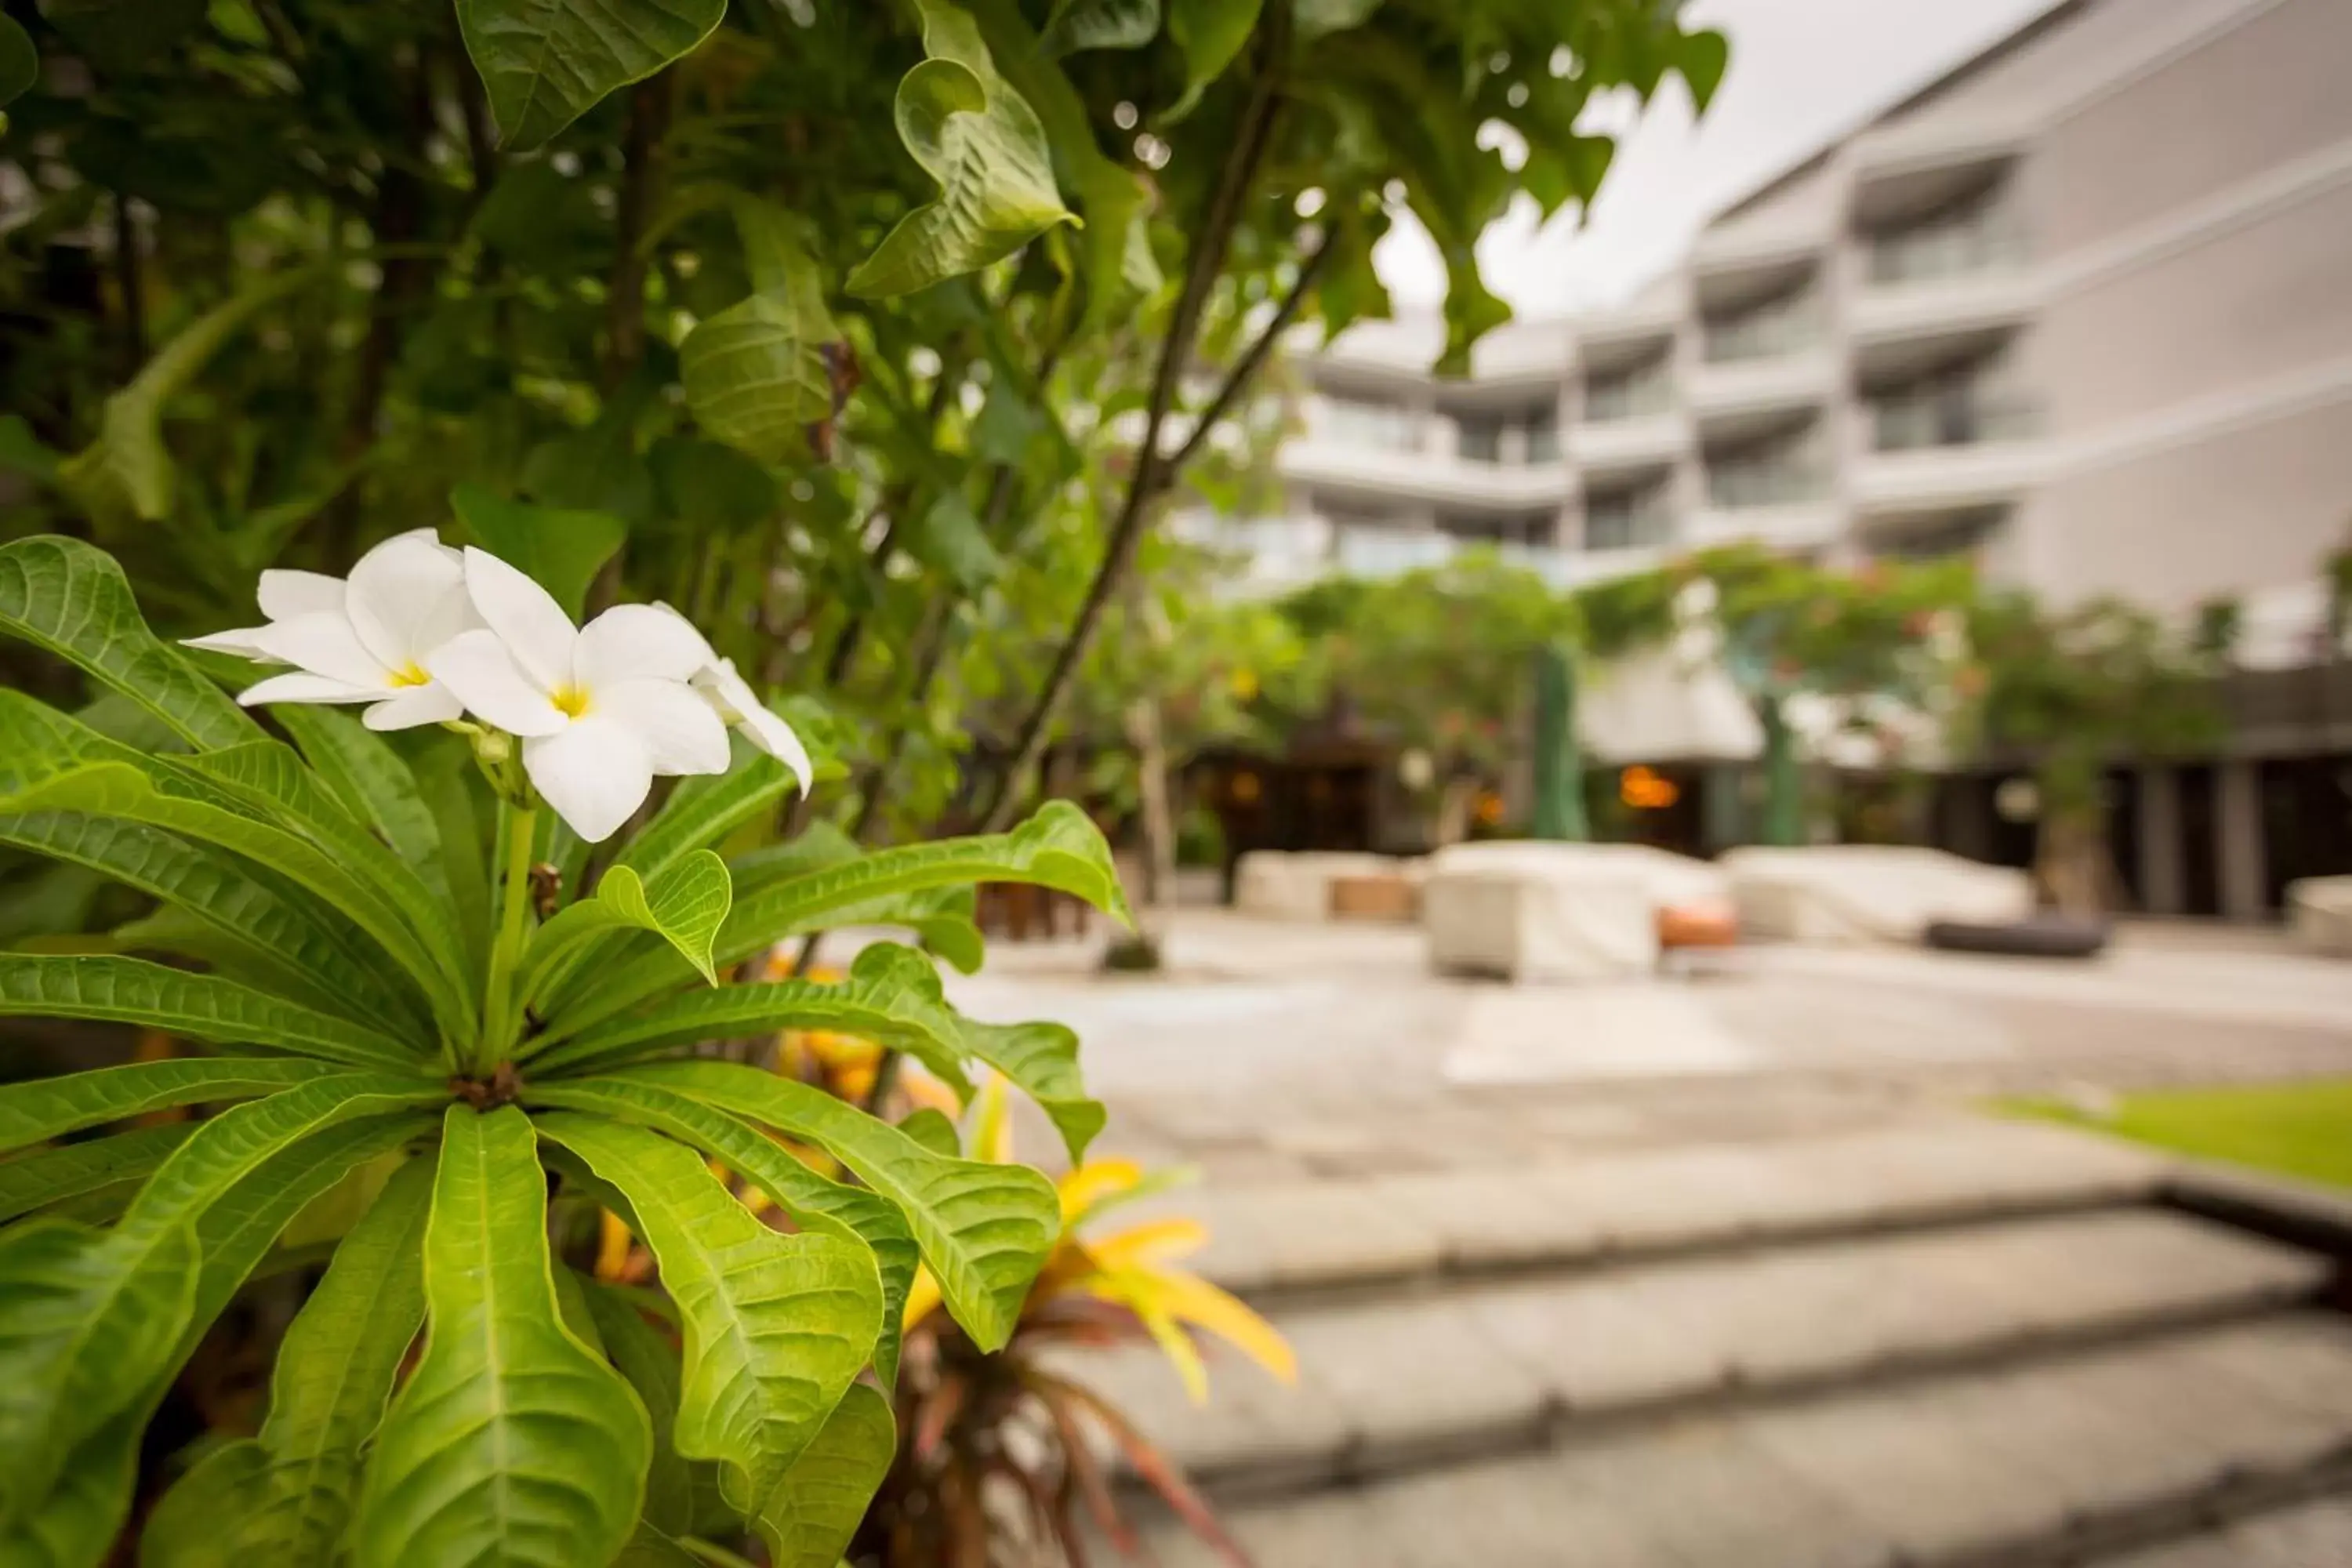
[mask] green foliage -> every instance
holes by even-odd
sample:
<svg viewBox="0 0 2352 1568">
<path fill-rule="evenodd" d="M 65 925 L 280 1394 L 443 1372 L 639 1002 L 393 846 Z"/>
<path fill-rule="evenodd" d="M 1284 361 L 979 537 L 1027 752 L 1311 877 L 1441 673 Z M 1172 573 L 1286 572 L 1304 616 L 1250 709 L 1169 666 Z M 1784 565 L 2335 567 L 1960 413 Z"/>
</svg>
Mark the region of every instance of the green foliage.
<svg viewBox="0 0 2352 1568">
<path fill-rule="evenodd" d="M 984 1062 L 1027 1089 L 1081 1148 L 1101 1118 L 1077 1081 L 1075 1037 L 1052 1025 L 984 1026 L 954 1014 L 928 960 L 905 948 L 872 948 L 841 984 L 719 984 L 719 966 L 839 918 L 914 917 L 975 879 L 1034 879 L 1119 908 L 1107 848 L 1080 815 L 1051 809 L 1012 834 L 862 854 L 835 837 L 738 904 L 726 862 L 707 844 L 782 788 L 763 765 L 682 792 L 586 890 L 535 912 L 529 878 L 499 888 L 500 923 L 523 931 L 506 963 L 457 954 L 449 868 L 488 846 L 434 808 L 408 752 L 331 715 L 296 721 L 305 751 L 184 724 L 195 752 L 159 756 L 102 739 L 29 698 L 10 694 L 11 841 L 117 878 L 194 920 L 200 964 L 217 949 L 307 954 L 299 968 L 415 988 L 405 1007 L 341 1008 L 262 963 L 236 978 L 112 954 L 0 954 L 0 1014 L 120 1022 L 213 1043 L 218 1052 L 0 1087 L 0 1150 L 33 1148 L 0 1169 L 0 1542 L 57 1563 L 96 1563 L 129 1510 L 139 1434 L 187 1353 L 301 1205 L 348 1168 L 392 1152 L 405 1163 L 370 1194 L 282 1345 L 262 1431 L 213 1449 L 158 1507 L 142 1561 L 158 1564 L 257 1561 L 607 1563 L 688 1551 L 693 1536 L 759 1534 L 778 1561 L 815 1564 L 839 1552 L 895 1446 L 885 1400 L 856 1379 L 896 1376 L 900 1316 L 921 1257 L 974 1340 L 1000 1343 L 1059 1233 L 1055 1191 L 1034 1172 L 944 1154 L 822 1091 L 727 1062 L 662 1060 L 713 1037 L 810 1023 L 904 1039 L 954 1086 Z M 611 1207 L 652 1247 L 684 1333 L 683 1356 L 638 1336 L 616 1351 L 596 1327 L 610 1318 L 550 1248 L 550 1173 L 558 1205 Z M 122 689 L 162 652 L 127 602 L 99 633 L 73 626 L 54 598 L 121 581 L 79 557 L 82 570 L 27 574 L 12 622 Z M 49 1150 L 32 1146 L 173 1106 L 226 1106 L 194 1124 L 125 1131 Z M 743 1174 L 794 1220 L 794 1235 L 763 1225 L 705 1166 L 711 1156 Z M 53 1206 L 117 1189 L 129 1194 L 119 1222 L 95 1229 Z M 837 1183 L 784 1151 L 780 1133 L 841 1159 L 864 1185 Z M 617 976 L 626 995 L 590 1027 L 582 1004 Z M 191 685 L 168 710 L 205 711 Z M 481 1005 L 453 976 L 482 976 Z M 420 1324 L 423 1352 L 400 1374 Z"/>
<path fill-rule="evenodd" d="M 520 152 L 542 145 L 614 89 L 644 79 L 696 47 L 717 27 L 726 13 L 725 0 L 602 0 L 595 5 L 568 4 L 563 0 L 457 0 L 467 49 L 481 75 L 505 146 Z"/>
</svg>

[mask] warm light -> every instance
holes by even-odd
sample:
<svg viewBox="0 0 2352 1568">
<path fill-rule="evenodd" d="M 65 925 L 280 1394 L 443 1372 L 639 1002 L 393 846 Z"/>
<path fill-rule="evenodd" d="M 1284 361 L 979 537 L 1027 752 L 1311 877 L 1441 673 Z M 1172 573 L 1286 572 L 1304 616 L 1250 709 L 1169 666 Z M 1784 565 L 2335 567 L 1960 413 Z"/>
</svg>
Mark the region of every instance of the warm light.
<svg viewBox="0 0 2352 1568">
<path fill-rule="evenodd" d="M 1661 810 L 1672 807 L 1679 800 L 1679 786 L 1646 765 L 1636 764 L 1624 769 L 1621 774 L 1620 799 L 1627 807 L 1637 810 Z"/>
<path fill-rule="evenodd" d="M 1251 804 L 1258 799 L 1260 793 L 1260 782 L 1255 773 L 1244 772 L 1233 774 L 1229 784 L 1229 793 L 1233 800 L 1243 804 Z"/>
<path fill-rule="evenodd" d="M 1493 826 L 1502 819 L 1505 807 L 1503 798 L 1497 794 L 1490 791 L 1481 794 L 1476 805 L 1476 818 L 1481 825 Z"/>
</svg>

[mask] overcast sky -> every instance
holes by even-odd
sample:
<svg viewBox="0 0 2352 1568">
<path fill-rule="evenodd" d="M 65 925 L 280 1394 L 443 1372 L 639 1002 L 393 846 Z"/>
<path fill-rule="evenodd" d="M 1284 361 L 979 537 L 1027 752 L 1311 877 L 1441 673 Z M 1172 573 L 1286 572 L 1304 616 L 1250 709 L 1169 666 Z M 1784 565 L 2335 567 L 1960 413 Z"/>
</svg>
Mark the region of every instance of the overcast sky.
<svg viewBox="0 0 2352 1568">
<path fill-rule="evenodd" d="M 1490 287 L 1527 317 L 1613 302 L 1673 263 L 1707 216 L 2050 5 L 2056 0 L 1693 0 L 1688 18 L 1724 29 L 1731 42 L 1731 66 L 1708 113 L 1696 128 L 1679 79 L 1668 83 L 1621 144 L 1588 224 L 1580 231 L 1571 208 L 1538 230 L 1528 197 L 1480 243 L 1481 265 Z M 1444 298 L 1444 270 L 1426 236 L 1408 216 L 1383 243 L 1376 262 L 1400 309 L 1435 307 Z M 1599 128 L 1619 130 L 1633 119 L 1620 105 L 1596 105 L 1591 117 Z"/>
</svg>

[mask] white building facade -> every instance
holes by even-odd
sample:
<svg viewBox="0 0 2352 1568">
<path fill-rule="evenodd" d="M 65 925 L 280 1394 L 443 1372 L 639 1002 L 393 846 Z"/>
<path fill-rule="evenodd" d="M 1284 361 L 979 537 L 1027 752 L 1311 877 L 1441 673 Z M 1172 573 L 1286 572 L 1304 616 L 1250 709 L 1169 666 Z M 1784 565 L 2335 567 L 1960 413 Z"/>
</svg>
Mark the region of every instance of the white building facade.
<svg viewBox="0 0 2352 1568">
<path fill-rule="evenodd" d="M 1466 379 L 1433 378 L 1434 322 L 1370 323 L 1307 360 L 1302 431 L 1282 452 L 1289 515 L 1235 525 L 1270 585 L 1329 570 L 1381 572 L 1435 561 L 1474 541 L 1497 544 L 1565 585 L 1641 568 L 1680 550 L 1752 539 L 1838 561 L 1969 552 L 1993 574 L 2065 600 L 2110 592 L 2168 613 L 2220 595 L 2242 597 L 2254 641 L 2300 638 L 2317 614 L 2316 564 L 2352 521 L 2352 6 L 2344 0 L 2072 0 L 1724 213 L 1701 233 L 1683 264 L 1622 309 L 1568 321 L 1514 322 L 1481 342 Z"/>
</svg>

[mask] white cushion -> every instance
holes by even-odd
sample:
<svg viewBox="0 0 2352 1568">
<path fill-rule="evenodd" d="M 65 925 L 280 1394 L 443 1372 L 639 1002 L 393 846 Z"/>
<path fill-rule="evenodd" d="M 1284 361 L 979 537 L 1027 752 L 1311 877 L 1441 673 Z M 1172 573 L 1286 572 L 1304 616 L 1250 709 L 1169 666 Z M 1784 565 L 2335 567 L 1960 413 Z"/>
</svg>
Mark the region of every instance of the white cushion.
<svg viewBox="0 0 2352 1568">
<path fill-rule="evenodd" d="M 1987 865 L 1932 848 L 1898 846 L 1817 846 L 1799 847 L 1746 847 L 1725 853 L 1719 863 L 1727 874 L 1744 936 L 1818 943 L 1854 945 L 1917 943 L 1928 924 L 1939 920 L 1995 923 L 2024 920 L 2036 907 L 2031 880 L 2023 871 Z"/>
<path fill-rule="evenodd" d="M 1330 918 L 1329 886 L 1337 877 L 1378 875 L 1398 871 L 1400 860 L 1370 853 L 1312 851 L 1294 852 L 1260 850 L 1242 855 L 1236 870 L 1235 907 L 1239 911 L 1276 919 L 1319 921 Z"/>
<path fill-rule="evenodd" d="M 1596 878 L 1636 882 L 1645 889 L 1653 910 L 1670 906 L 1727 904 L 1730 900 L 1729 882 L 1721 870 L 1706 861 L 1643 845 L 1576 843 L 1542 840 L 1489 840 L 1452 845 L 1431 857 L 1432 876 L 1457 870 L 1510 870 L 1536 877 L 1557 877 L 1582 883 Z"/>
<path fill-rule="evenodd" d="M 2352 876 L 2303 879 L 2290 882 L 2285 890 L 2292 928 L 2300 943 L 2315 951 L 2338 956 L 2352 956 Z"/>
<path fill-rule="evenodd" d="M 1659 951 L 1653 891 L 1641 877 L 1586 869 L 1570 876 L 1555 868 L 1537 872 L 1524 867 L 1451 868 L 1433 867 L 1423 885 L 1423 917 L 1433 966 L 1443 973 L 1493 975 L 1521 982 L 1576 982 L 1647 974 L 1654 969 Z"/>
</svg>

